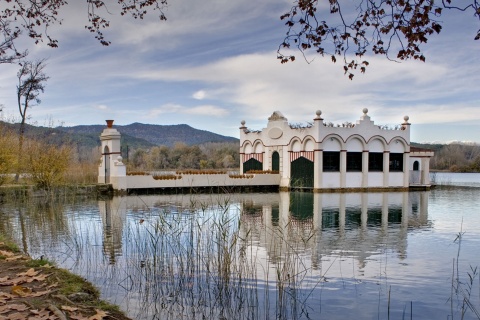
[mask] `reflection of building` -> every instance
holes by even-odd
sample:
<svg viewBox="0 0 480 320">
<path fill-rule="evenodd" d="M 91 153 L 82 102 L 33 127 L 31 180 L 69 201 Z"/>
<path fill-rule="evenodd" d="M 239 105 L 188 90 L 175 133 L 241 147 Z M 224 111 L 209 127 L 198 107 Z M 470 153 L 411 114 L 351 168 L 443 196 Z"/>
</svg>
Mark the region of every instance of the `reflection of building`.
<svg viewBox="0 0 480 320">
<path fill-rule="evenodd" d="M 279 112 L 274 112 L 269 119 L 267 127 L 259 131 L 249 131 L 242 120 L 240 131 L 241 171 L 245 172 L 252 170 L 268 170 L 279 171 L 281 177 L 280 188 L 312 188 L 318 190 L 335 189 L 405 189 L 413 186 L 426 188 L 430 188 L 429 173 L 429 158 L 433 156 L 433 152 L 410 147 L 410 125 L 408 116 L 404 116 L 404 123 L 395 128 L 390 129 L 375 125 L 367 114 L 368 110 L 364 108 L 362 117 L 355 123 L 345 123 L 340 126 L 325 123 L 321 117 L 321 112 L 317 111 L 316 117 L 311 125 L 302 127 L 289 124 L 284 116 Z"/>
<path fill-rule="evenodd" d="M 117 197 L 112 200 L 108 199 L 98 201 L 99 209 L 103 224 L 103 249 L 104 253 L 108 258 L 111 264 L 115 264 L 116 257 L 122 253 L 122 237 L 126 211 L 125 208 L 120 208 L 120 201 L 122 198 Z"/>
<path fill-rule="evenodd" d="M 263 202 L 247 204 L 248 210 L 243 210 L 242 221 L 243 232 L 252 234 L 257 239 L 253 242 L 264 249 L 269 261 L 276 263 L 284 259 L 293 250 L 295 254 L 310 253 L 312 266 L 315 268 L 323 255 L 342 255 L 351 256 L 358 260 L 361 267 L 365 265 L 371 255 L 375 255 L 382 250 L 393 250 L 401 258 L 405 258 L 407 242 L 407 229 L 420 228 L 428 225 L 427 213 L 428 201 L 428 196 L 427 192 L 397 193 L 296 193 L 280 192 L 278 203 L 271 202 L 268 206 Z M 256 213 L 250 218 L 252 212 Z"/>
</svg>

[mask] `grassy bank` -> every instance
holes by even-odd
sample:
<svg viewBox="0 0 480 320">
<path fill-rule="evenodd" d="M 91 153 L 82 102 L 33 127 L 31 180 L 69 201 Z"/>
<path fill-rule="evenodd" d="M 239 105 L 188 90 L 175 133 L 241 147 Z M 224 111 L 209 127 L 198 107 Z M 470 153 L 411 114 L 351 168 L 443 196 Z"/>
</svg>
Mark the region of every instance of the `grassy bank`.
<svg viewBox="0 0 480 320">
<path fill-rule="evenodd" d="M 111 319 L 130 320 L 117 307 L 99 299 L 99 291 L 90 283 L 84 279 L 65 270 L 55 267 L 51 262 L 41 259 L 36 260 L 21 254 L 15 244 L 0 234 L 0 314 L 7 319 L 65 319 L 92 320 Z"/>
</svg>

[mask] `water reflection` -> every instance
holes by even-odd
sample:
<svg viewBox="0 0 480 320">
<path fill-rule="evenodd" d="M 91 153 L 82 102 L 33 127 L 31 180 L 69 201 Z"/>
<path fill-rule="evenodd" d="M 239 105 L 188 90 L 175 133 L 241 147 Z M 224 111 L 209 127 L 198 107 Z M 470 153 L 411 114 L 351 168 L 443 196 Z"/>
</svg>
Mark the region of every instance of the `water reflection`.
<svg viewBox="0 0 480 320">
<path fill-rule="evenodd" d="M 428 210 L 429 192 L 395 193 L 338 193 L 327 194 L 282 192 L 269 194 L 213 194 L 115 197 L 110 199 L 78 199 L 72 203 L 5 203 L 0 214 L 0 232 L 9 234 L 33 256 L 45 255 L 93 282 L 100 288 L 104 297 L 120 305 L 135 319 L 187 319 L 216 318 L 255 319 L 259 318 L 296 319 L 320 318 L 331 319 L 356 318 L 386 318 L 388 309 L 392 318 L 411 317 L 406 308 L 413 301 L 416 308 L 414 318 L 444 318 L 453 312 L 443 303 L 450 298 L 451 289 L 449 280 L 451 261 L 455 257 L 454 236 L 444 235 L 446 248 L 437 246 L 441 241 L 433 236 Z M 447 195 L 438 193 L 431 198 L 436 203 Z M 389 300 L 390 288 L 395 299 Z M 420 232 L 427 235 L 419 239 Z"/>
<path fill-rule="evenodd" d="M 97 201 L 102 224 L 102 245 L 104 258 L 115 268 L 115 264 L 127 273 L 115 280 L 123 290 L 109 289 L 110 298 L 116 302 L 120 295 L 128 296 L 129 312 L 137 318 L 154 319 L 159 313 L 162 318 L 176 317 L 180 313 L 197 314 L 194 318 L 223 316 L 232 317 L 240 310 L 248 311 L 243 318 L 300 318 L 317 313 L 312 306 L 319 302 L 317 298 L 328 282 L 330 288 L 338 288 L 338 279 L 345 278 L 344 265 L 355 270 L 350 277 L 371 277 L 380 262 L 395 257 L 401 261 L 407 258 L 407 231 L 431 227 L 428 218 L 428 193 L 352 193 L 328 194 L 283 192 L 272 194 L 242 194 L 220 195 L 116 197 Z M 365 316 L 379 316 L 378 306 L 364 309 Z M 213 296 L 218 301 L 211 305 L 206 299 Z M 385 292 L 379 297 L 377 292 L 377 300 L 384 302 Z M 369 262 L 375 266 L 368 268 Z M 232 302 L 232 294 L 237 299 Z"/>
</svg>

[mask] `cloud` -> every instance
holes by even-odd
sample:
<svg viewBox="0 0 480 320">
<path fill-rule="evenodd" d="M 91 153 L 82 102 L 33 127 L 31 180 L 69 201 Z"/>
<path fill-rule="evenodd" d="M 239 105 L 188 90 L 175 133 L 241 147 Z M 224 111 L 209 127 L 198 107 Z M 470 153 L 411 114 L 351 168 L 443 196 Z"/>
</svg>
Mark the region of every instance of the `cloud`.
<svg viewBox="0 0 480 320">
<path fill-rule="evenodd" d="M 200 90 L 196 92 L 191 96 L 195 99 L 200 100 L 201 100 L 205 99 L 206 95 L 206 91 L 202 90 Z"/>
<path fill-rule="evenodd" d="M 96 105 L 94 108 L 101 110 L 107 110 L 109 109 L 108 106 L 107 106 L 103 104 L 99 104 L 101 105 Z"/>
</svg>

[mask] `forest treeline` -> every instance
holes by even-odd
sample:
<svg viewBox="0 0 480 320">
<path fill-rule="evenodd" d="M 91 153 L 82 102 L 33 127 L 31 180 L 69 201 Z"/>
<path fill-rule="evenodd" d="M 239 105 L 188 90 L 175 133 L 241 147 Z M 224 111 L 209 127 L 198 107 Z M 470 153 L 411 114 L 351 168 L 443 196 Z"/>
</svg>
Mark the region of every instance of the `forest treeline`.
<svg viewBox="0 0 480 320">
<path fill-rule="evenodd" d="M 430 161 L 430 170 L 458 172 L 480 172 L 480 145 L 476 144 L 450 143 L 451 144 L 431 145 L 423 145 L 423 147 L 428 148 L 434 151 L 434 156 Z"/>
<path fill-rule="evenodd" d="M 152 171 L 158 170 L 175 169 L 212 169 L 235 168 L 239 168 L 239 146 L 237 142 L 211 142 L 198 145 L 189 146 L 184 143 L 176 143 L 173 147 L 161 146 L 153 147 L 147 150 L 143 149 L 137 149 L 131 155 L 122 150 L 122 154 L 129 169 Z"/>
</svg>

